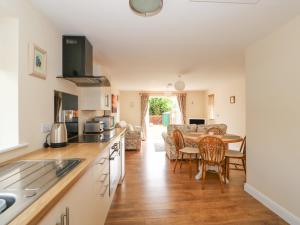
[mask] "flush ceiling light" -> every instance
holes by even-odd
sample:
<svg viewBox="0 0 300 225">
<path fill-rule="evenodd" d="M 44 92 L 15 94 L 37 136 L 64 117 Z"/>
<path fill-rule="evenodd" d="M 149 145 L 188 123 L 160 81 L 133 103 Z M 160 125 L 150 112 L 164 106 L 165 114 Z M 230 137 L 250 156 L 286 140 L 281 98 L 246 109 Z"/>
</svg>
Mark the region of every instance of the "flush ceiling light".
<svg viewBox="0 0 300 225">
<path fill-rule="evenodd" d="M 163 0 L 129 0 L 129 4 L 132 10 L 139 15 L 144 16 L 152 16 L 158 14 L 161 10 L 163 6 Z"/>
<path fill-rule="evenodd" d="M 179 79 L 175 82 L 174 86 L 177 91 L 183 91 L 185 88 L 185 84 L 183 80 L 181 80 L 181 75 L 178 76 Z"/>
</svg>

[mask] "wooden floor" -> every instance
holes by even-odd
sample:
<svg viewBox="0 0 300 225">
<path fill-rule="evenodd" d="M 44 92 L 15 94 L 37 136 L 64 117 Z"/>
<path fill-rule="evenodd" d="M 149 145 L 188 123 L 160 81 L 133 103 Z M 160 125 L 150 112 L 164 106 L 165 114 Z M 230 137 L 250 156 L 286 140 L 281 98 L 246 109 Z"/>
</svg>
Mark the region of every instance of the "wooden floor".
<svg viewBox="0 0 300 225">
<path fill-rule="evenodd" d="M 123 184 L 118 189 L 107 218 L 106 225 L 175 225 L 188 225 L 190 224 L 201 225 L 280 225 L 286 223 L 265 207 L 243 191 L 243 184 L 245 180 L 243 172 L 237 171 L 232 171 L 230 184 L 226 185 L 224 194 L 220 193 L 220 188 L 217 176 L 213 174 L 207 176 L 206 190 L 201 190 L 200 182 L 190 179 L 188 175 L 188 165 L 183 165 L 182 169 L 173 174 L 172 169 L 173 163 L 167 159 L 164 152 L 155 152 L 153 144 L 149 143 L 144 143 L 141 152 L 129 151 L 126 152 L 126 176 Z M 196 172 L 196 166 L 194 166 L 194 175 Z"/>
</svg>

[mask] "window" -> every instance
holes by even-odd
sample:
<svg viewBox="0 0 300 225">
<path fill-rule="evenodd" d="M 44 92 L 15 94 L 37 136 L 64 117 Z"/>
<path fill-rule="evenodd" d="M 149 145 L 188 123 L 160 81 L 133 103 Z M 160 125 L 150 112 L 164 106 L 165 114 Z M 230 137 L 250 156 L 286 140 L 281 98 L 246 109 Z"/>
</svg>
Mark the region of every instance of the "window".
<svg viewBox="0 0 300 225">
<path fill-rule="evenodd" d="M 0 125 L 0 151 L 9 148 L 17 146 L 19 143 L 19 131 L 18 108 L 18 76 L 19 60 L 18 62 L 19 54 L 18 44 L 19 40 L 18 33 L 19 32 L 18 25 L 18 20 L 14 18 L 4 18 L 0 20 Z"/>
<path fill-rule="evenodd" d="M 208 95 L 208 116 L 210 120 L 213 120 L 214 118 L 214 94 L 210 94 L 212 95 Z"/>
</svg>

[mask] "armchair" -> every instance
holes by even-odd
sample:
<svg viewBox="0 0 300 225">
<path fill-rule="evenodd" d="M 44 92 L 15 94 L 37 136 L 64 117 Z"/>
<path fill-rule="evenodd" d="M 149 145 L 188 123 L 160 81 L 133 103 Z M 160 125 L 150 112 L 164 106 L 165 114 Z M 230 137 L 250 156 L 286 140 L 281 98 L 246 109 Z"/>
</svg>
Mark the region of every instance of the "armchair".
<svg viewBox="0 0 300 225">
<path fill-rule="evenodd" d="M 127 124 L 125 121 L 121 121 L 114 126 L 117 128 L 125 128 L 127 129 L 125 135 L 125 149 L 128 150 L 140 150 L 141 148 L 142 135 L 141 134 L 141 127 L 137 126 L 133 127 L 131 124 Z"/>
</svg>

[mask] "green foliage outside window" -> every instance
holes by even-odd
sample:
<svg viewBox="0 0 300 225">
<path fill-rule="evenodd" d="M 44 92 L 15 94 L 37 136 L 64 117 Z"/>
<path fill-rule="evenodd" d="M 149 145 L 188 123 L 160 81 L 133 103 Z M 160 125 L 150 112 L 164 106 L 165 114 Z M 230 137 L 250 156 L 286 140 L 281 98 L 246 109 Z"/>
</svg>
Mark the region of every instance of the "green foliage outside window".
<svg viewBox="0 0 300 225">
<path fill-rule="evenodd" d="M 150 98 L 149 103 L 149 114 L 152 115 L 161 115 L 165 112 L 170 112 L 172 108 L 172 101 L 170 99 L 164 98 Z"/>
</svg>

